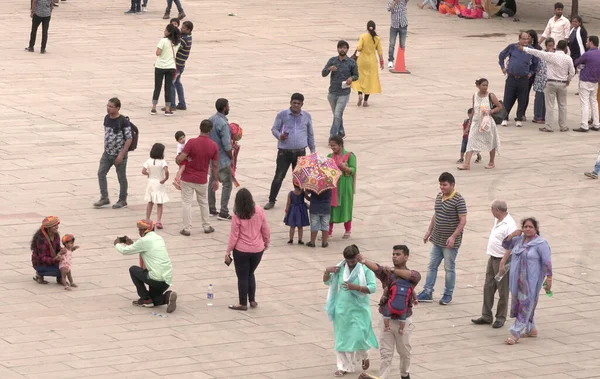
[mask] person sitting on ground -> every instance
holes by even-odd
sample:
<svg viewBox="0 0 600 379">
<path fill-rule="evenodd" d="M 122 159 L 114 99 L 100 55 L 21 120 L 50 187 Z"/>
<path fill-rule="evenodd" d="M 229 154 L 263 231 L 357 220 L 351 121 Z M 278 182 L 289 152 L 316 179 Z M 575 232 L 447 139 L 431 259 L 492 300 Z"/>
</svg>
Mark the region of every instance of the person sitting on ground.
<svg viewBox="0 0 600 379">
<path fill-rule="evenodd" d="M 151 220 L 141 220 L 137 222 L 137 226 L 140 238 L 134 242 L 128 237 L 117 237 L 114 242 L 115 247 L 118 252 L 124 255 L 128 255 L 139 254 L 141 266 L 131 266 L 129 270 L 131 278 L 136 288 L 140 298 L 132 302 L 133 306 L 152 307 L 167 304 L 167 313 L 172 313 L 176 308 L 177 293 L 174 291 L 166 291 L 172 283 L 172 264 L 167 251 L 165 242 L 162 237 L 155 233 L 155 223 Z"/>
<path fill-rule="evenodd" d="M 439 13 L 447 15 L 459 15 L 466 7 L 460 4 L 458 0 L 445 0 L 440 3 L 439 10 L 438 8 Z"/>
<path fill-rule="evenodd" d="M 44 219 L 41 226 L 33 236 L 30 247 L 31 247 L 32 255 L 31 259 L 33 268 L 36 272 L 36 276 L 32 279 L 40 284 L 49 284 L 44 280 L 44 276 L 55 276 L 57 283 L 61 284 L 61 273 L 59 269 L 59 263 L 63 258 L 58 254 L 62 251 L 60 237 L 58 230 L 60 222 L 59 218 L 55 216 L 49 216 Z"/>
</svg>

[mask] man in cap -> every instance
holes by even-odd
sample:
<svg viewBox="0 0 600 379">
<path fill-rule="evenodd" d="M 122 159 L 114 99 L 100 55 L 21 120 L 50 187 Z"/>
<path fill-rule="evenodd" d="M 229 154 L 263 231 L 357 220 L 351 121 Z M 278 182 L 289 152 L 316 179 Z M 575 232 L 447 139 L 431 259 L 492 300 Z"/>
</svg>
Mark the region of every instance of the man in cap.
<svg viewBox="0 0 600 379">
<path fill-rule="evenodd" d="M 167 313 L 172 313 L 176 308 L 177 293 L 173 291 L 167 291 L 172 282 L 172 264 L 168 254 L 164 240 L 162 237 L 155 233 L 155 223 L 151 220 L 141 220 L 136 223 L 141 238 L 133 242 L 129 237 L 118 237 L 114 242 L 117 251 L 124 255 L 140 254 L 140 263 L 142 267 L 136 266 L 131 266 L 129 270 L 133 282 L 137 289 L 138 294 L 140 298 L 132 303 L 136 306 L 151 307 L 163 305 L 167 304 Z"/>
</svg>

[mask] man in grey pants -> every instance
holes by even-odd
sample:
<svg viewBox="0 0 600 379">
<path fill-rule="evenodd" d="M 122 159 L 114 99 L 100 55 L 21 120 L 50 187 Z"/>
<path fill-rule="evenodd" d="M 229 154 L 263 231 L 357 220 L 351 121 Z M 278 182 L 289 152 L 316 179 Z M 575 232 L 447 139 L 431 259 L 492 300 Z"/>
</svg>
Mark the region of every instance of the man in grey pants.
<svg viewBox="0 0 600 379">
<path fill-rule="evenodd" d="M 508 212 L 506 201 L 496 200 L 491 204 L 491 211 L 495 219 L 494 225 L 491 231 L 488 242 L 487 253 L 489 257 L 486 272 L 485 282 L 483 291 L 484 295 L 482 314 L 481 318 L 470 320 L 475 324 L 479 325 L 486 324 L 492 324 L 493 318 L 492 309 L 496 290 L 499 294 L 499 300 L 497 305 L 496 320 L 491 327 L 495 328 L 501 328 L 505 323 L 508 309 L 509 287 L 509 276 L 507 271 L 499 282 L 494 278 L 499 272 L 502 273 L 500 269 L 500 263 L 505 253 L 505 249 L 502 246 L 502 242 L 505 238 L 516 230 L 517 226 L 514 220 Z"/>
<path fill-rule="evenodd" d="M 133 136 L 131 126 L 127 118 L 119 113 L 122 104 L 118 98 L 110 98 L 107 104 L 107 114 L 104 120 L 104 128 L 105 132 L 104 141 L 104 151 L 99 164 L 98 174 L 98 178 L 101 195 L 100 200 L 93 204 L 97 209 L 110 204 L 107 186 L 107 181 L 106 176 L 112 166 L 115 166 L 120 187 L 119 197 L 118 202 L 113 205 L 112 209 L 127 208 L 127 196 L 128 184 L 126 175 L 127 159 L 127 154 L 130 146 L 133 140 Z"/>
<path fill-rule="evenodd" d="M 222 184 L 221 201 L 221 207 L 219 213 L 216 208 L 216 193 L 212 189 L 213 178 L 212 171 L 209 179 L 208 194 L 209 212 L 211 216 L 218 216 L 218 219 L 226 221 L 231 220 L 231 215 L 229 214 L 228 205 L 232 190 L 232 179 L 231 162 L 233 155 L 230 126 L 227 117 L 230 107 L 227 99 L 219 98 L 215 104 L 217 112 L 208 119 L 214 124 L 209 137 L 217 144 L 219 151 L 219 180 Z"/>
</svg>

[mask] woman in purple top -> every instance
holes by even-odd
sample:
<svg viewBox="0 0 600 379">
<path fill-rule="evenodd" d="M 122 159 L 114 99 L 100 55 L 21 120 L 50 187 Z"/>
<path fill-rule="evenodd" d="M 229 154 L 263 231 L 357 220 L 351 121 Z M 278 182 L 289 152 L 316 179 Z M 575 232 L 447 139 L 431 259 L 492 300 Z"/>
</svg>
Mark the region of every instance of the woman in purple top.
<svg viewBox="0 0 600 379">
<path fill-rule="evenodd" d="M 539 336 L 535 325 L 534 314 L 539 298 L 539 294 L 545 279 L 546 281 L 545 290 L 550 291 L 552 284 L 551 250 L 546 240 L 540 237 L 538 223 L 535 218 L 527 218 L 522 221 L 522 229 L 511 233 L 503 242 L 503 246 L 507 251 L 500 264 L 502 268 L 510 255 L 512 255 L 510 270 L 509 286 L 512 297 L 511 316 L 516 319 L 510 330 L 511 336 L 505 340 L 506 344 L 513 345 L 517 343 L 521 336 L 534 337 Z"/>
</svg>

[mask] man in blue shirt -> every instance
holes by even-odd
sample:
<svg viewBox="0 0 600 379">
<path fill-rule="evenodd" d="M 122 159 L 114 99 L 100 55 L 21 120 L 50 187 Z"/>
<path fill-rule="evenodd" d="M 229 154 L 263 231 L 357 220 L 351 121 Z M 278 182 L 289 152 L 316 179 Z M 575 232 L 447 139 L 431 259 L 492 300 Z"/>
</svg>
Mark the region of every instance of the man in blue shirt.
<svg viewBox="0 0 600 379">
<path fill-rule="evenodd" d="M 322 71 L 322 76 L 326 78 L 331 72 L 328 99 L 334 116 L 329 136 L 340 135 L 345 138 L 345 131 L 343 125 L 343 113 L 350 96 L 352 82 L 358 80 L 359 75 L 357 65 L 355 61 L 347 56 L 349 45 L 346 41 L 340 40 L 337 45 L 338 55 L 329 59 Z"/>
<path fill-rule="evenodd" d="M 229 214 L 228 205 L 232 189 L 232 180 L 231 161 L 233 157 L 233 153 L 231 141 L 231 133 L 229 123 L 227 117 L 230 107 L 227 99 L 219 98 L 215 104 L 217 112 L 208 119 L 214 124 L 209 137 L 217 144 L 219 151 L 219 160 L 218 164 L 219 168 L 219 180 L 222 184 L 221 201 L 220 213 L 216 209 L 216 193 L 212 189 L 214 178 L 211 171 L 208 188 L 208 196 L 209 212 L 211 216 L 218 216 L 218 220 L 228 221 L 233 217 Z"/>
<path fill-rule="evenodd" d="M 315 146 L 313 129 L 311 117 L 309 113 L 301 110 L 305 96 L 299 93 L 294 93 L 291 97 L 290 108 L 282 111 L 277 114 L 274 124 L 271 130 L 273 135 L 278 141 L 278 150 L 275 175 L 271 185 L 269 200 L 263 209 L 268 210 L 273 208 L 278 194 L 284 179 L 290 166 L 295 169 L 298 157 L 306 154 L 305 150 L 308 145 L 311 153 L 315 153 Z"/>
<path fill-rule="evenodd" d="M 519 45 L 523 47 L 530 47 L 530 42 L 531 38 L 527 32 L 521 32 L 519 35 L 519 42 L 507 46 L 499 55 L 499 64 L 502 71 L 507 77 L 505 84 L 503 104 L 507 112 L 507 118 L 502 122 L 502 126 L 508 126 L 508 115 L 518 99 L 518 105 L 516 117 L 516 126 L 521 127 L 524 120 L 530 88 L 529 83 L 529 78 L 534 75 L 537 70 L 538 64 L 538 58 L 532 56 L 518 49 Z M 507 58 L 509 59 L 507 67 L 504 65 Z"/>
</svg>

